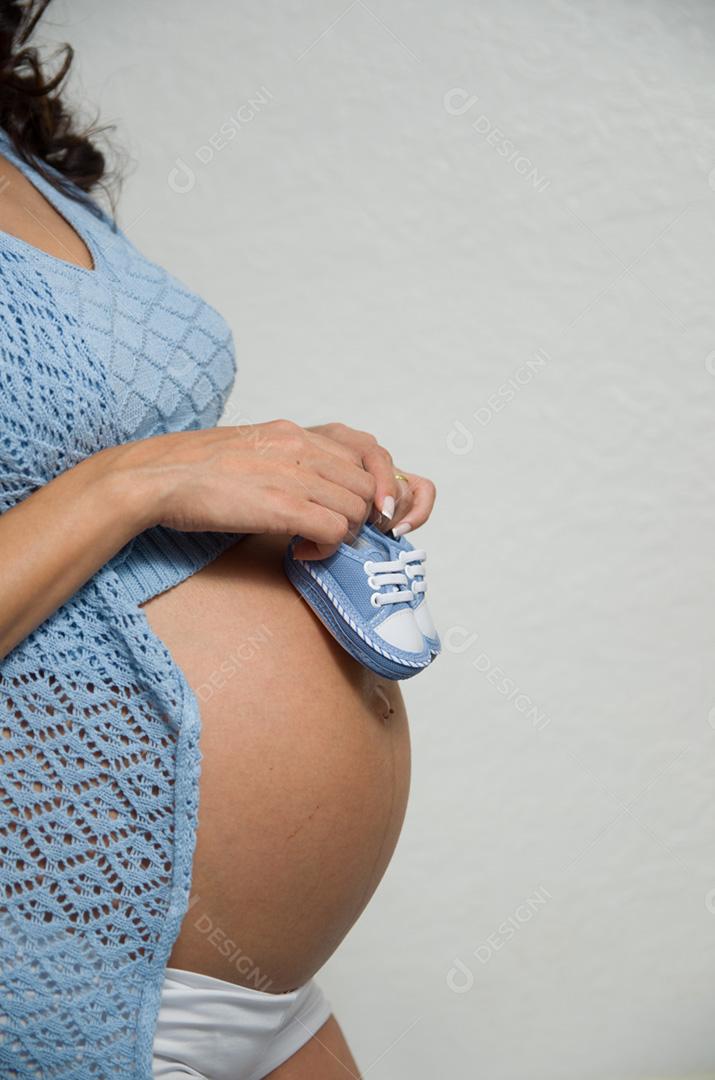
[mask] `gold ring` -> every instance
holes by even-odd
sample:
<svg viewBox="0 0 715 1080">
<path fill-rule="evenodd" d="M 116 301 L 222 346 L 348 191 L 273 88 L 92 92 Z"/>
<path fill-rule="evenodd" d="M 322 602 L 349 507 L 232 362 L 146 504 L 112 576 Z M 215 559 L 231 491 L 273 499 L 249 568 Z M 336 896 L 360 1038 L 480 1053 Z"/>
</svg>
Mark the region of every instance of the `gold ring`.
<svg viewBox="0 0 715 1080">
<path fill-rule="evenodd" d="M 405 483 L 409 483 L 409 478 L 400 473 L 394 473 L 394 478 L 399 481 L 404 481 Z"/>
</svg>

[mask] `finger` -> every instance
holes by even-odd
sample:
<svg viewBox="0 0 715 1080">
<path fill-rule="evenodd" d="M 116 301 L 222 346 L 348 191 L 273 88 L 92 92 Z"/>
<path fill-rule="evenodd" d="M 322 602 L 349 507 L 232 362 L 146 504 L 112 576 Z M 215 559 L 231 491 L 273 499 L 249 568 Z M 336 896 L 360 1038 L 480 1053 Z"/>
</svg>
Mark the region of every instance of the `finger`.
<svg viewBox="0 0 715 1080">
<path fill-rule="evenodd" d="M 412 506 L 399 523 L 395 525 L 393 530 L 395 535 L 399 536 L 417 528 L 428 519 L 433 509 L 436 497 L 436 489 L 434 484 L 427 478 L 412 476 L 410 478 L 413 497 Z"/>
<path fill-rule="evenodd" d="M 325 437 L 331 441 L 357 452 L 362 456 L 363 452 L 369 447 L 376 444 L 376 438 L 370 433 L 349 427 L 341 423 L 331 423 L 326 425 L 321 425 L 307 429 L 309 431 Z"/>
<path fill-rule="evenodd" d="M 397 484 L 398 494 L 396 502 L 396 510 L 392 520 L 385 524 L 386 529 L 394 528 L 398 524 L 410 515 L 414 505 L 415 496 L 409 479 L 397 479 Z"/>
<path fill-rule="evenodd" d="M 374 510 L 370 518 L 375 527 L 383 532 L 387 532 L 409 515 L 413 505 L 413 494 L 408 479 L 396 479 L 397 492 L 395 513 L 389 521 L 379 511 Z"/>
<path fill-rule="evenodd" d="M 369 504 L 373 501 L 376 487 L 374 478 L 360 463 L 356 464 L 351 461 L 332 454 L 320 451 L 308 458 L 305 463 L 313 469 L 316 474 L 349 490 Z"/>
<path fill-rule="evenodd" d="M 350 532 L 356 534 L 368 514 L 368 503 L 354 492 L 337 483 L 307 469 L 299 468 L 292 473 L 294 492 L 298 498 L 306 498 L 338 514 L 347 519 Z"/>
<path fill-rule="evenodd" d="M 285 494 L 281 500 L 281 522 L 277 531 L 295 533 L 330 553 L 336 550 L 348 534 L 349 524 L 346 517 L 315 502 L 302 498 Z M 320 558 L 326 556 L 317 553 L 317 546 L 316 553 L 311 557 Z"/>
<path fill-rule="evenodd" d="M 375 486 L 374 505 L 381 514 L 384 520 L 391 522 L 395 514 L 398 491 L 394 465 L 391 456 L 385 448 L 375 444 L 367 449 L 363 454 L 363 462 L 365 469 L 375 478 Z"/>
<path fill-rule="evenodd" d="M 323 451 L 342 458 L 362 467 L 362 455 L 355 447 L 347 445 L 325 435 L 312 431 L 308 431 L 307 433 L 311 442 L 317 447 Z"/>
<path fill-rule="evenodd" d="M 322 560 L 328 558 L 338 550 L 339 545 L 320 544 L 311 540 L 301 539 L 294 545 L 293 552 L 295 558 L 307 561 Z"/>
</svg>

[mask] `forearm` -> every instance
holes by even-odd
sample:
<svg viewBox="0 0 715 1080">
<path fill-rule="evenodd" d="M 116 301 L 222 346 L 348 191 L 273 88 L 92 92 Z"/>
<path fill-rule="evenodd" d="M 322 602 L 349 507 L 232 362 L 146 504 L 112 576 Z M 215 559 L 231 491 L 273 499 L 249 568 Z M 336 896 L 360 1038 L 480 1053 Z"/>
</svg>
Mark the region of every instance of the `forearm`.
<svg viewBox="0 0 715 1080">
<path fill-rule="evenodd" d="M 114 447 L 93 455 L 34 492 L 0 517 L 0 656 L 4 656 L 73 595 L 89 578 L 130 540 L 152 522 L 146 490 L 125 466 L 121 447 Z"/>
<path fill-rule="evenodd" d="M 226 426 L 167 433 L 105 449 L 62 474 L 0 516 L 0 658 L 6 654 L 71 597 L 84 583 L 134 536 L 157 523 L 181 531 L 210 531 L 244 533 L 299 534 L 313 550 L 301 553 L 300 558 L 324 557 L 364 522 L 375 499 L 378 472 L 387 488 L 396 483 L 391 459 L 369 434 L 355 433 L 363 450 L 354 449 L 343 425 L 331 425 L 345 442 L 306 430 L 286 419 L 255 425 Z"/>
</svg>

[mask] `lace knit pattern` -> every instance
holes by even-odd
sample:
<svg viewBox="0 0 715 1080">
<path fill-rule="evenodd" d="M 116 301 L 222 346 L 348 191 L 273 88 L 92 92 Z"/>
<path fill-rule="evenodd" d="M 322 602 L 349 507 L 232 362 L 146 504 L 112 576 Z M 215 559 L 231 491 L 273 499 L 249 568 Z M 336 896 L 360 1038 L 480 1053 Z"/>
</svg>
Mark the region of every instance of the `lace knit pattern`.
<svg viewBox="0 0 715 1080">
<path fill-rule="evenodd" d="M 154 1030 L 165 966 L 188 904 L 196 825 L 200 758 L 198 703 L 183 674 L 144 616 L 140 603 L 188 576 L 237 540 L 238 534 L 187 534 L 156 527 L 133 539 L 68 601 L 18 645 L 0 664 L 0 1076 L 5 1080 L 150 1080 Z M 213 425 L 221 416 L 235 373 L 230 331 L 216 312 L 158 266 L 141 256 L 104 213 L 60 194 L 14 155 L 3 132 L 0 149 L 74 226 L 93 256 L 94 271 L 82 270 L 0 232 L 0 513 L 88 455 L 131 438 Z"/>
</svg>

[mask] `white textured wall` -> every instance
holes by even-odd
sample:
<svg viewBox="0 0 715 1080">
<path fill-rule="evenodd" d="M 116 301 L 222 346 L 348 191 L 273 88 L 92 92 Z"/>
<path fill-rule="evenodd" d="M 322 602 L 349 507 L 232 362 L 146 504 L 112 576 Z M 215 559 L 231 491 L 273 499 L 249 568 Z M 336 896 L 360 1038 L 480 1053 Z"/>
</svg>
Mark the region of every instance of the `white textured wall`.
<svg viewBox="0 0 715 1080">
<path fill-rule="evenodd" d="M 98 104 L 137 164 L 123 192 L 121 219 L 137 243 L 220 306 L 235 328 L 241 374 L 233 415 L 262 420 L 285 414 L 303 422 L 338 418 L 379 433 L 401 465 L 433 475 L 441 492 L 437 515 L 420 536 L 430 551 L 431 598 L 449 648 L 434 669 L 405 687 L 413 723 L 413 795 L 398 853 L 376 898 L 322 979 L 369 1079 L 605 1080 L 704 1073 L 715 1068 L 712 985 L 715 960 L 715 622 L 713 618 L 715 338 L 715 9 L 709 0 L 639 2 L 322 0 L 315 3 L 160 0 L 114 4 L 65 0 L 54 7 L 52 35 L 75 42 L 86 100 Z M 209 138 L 233 116 L 234 136 L 206 162 Z"/>
</svg>

